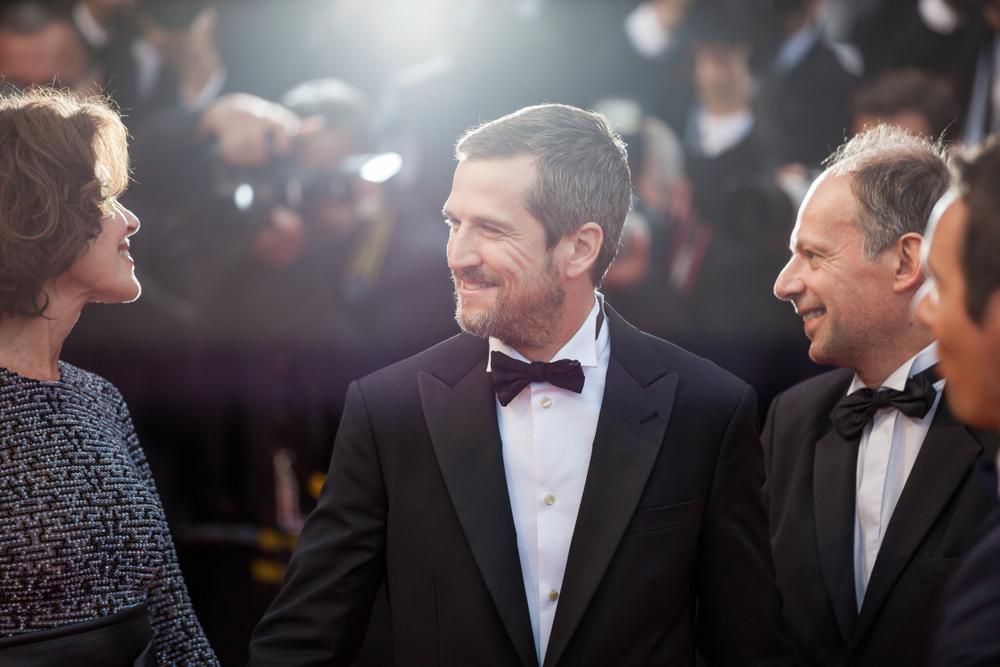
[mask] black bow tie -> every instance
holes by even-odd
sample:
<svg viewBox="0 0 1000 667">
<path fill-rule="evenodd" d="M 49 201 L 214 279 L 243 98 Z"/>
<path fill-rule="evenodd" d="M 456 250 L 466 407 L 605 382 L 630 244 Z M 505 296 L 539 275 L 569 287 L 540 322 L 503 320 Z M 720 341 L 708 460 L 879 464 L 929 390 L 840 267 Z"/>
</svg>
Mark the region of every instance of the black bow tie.
<svg viewBox="0 0 1000 667">
<path fill-rule="evenodd" d="M 932 407 L 936 394 L 933 384 L 935 377 L 936 365 L 908 379 L 903 391 L 891 389 L 880 389 L 876 391 L 866 388 L 859 389 L 840 400 L 830 415 L 835 429 L 847 440 L 857 437 L 879 409 L 893 407 L 911 418 L 923 418 Z"/>
<path fill-rule="evenodd" d="M 581 394 L 585 380 L 580 362 L 576 360 L 564 359 L 551 362 L 522 362 L 498 351 L 491 351 L 491 377 L 500 405 L 506 406 L 526 387 L 533 382 L 545 382 Z"/>
</svg>

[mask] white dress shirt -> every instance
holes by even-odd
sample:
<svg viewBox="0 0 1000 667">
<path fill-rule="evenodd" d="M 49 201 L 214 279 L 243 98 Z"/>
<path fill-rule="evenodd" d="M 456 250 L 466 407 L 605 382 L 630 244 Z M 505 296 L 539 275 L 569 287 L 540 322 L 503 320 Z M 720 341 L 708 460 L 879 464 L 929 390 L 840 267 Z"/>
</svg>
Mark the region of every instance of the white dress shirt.
<svg viewBox="0 0 1000 667">
<path fill-rule="evenodd" d="M 734 147 L 746 138 L 754 127 L 755 121 L 753 111 L 745 109 L 723 114 L 713 114 L 698 106 L 695 117 L 696 128 L 701 154 L 709 158 L 713 158 Z"/>
<path fill-rule="evenodd" d="M 857 606 L 860 610 L 881 544 L 895 508 L 941 400 L 944 379 L 934 383 L 937 394 L 930 410 L 923 418 L 910 418 L 891 406 L 878 410 L 863 430 L 858 453 L 856 479 L 856 502 L 854 544 L 854 569 Z M 938 362 L 937 345 L 936 341 L 925 348 L 898 368 L 883 382 L 880 389 L 904 390 L 907 379 L 931 367 Z M 856 374 L 847 393 L 866 387 Z"/>
<path fill-rule="evenodd" d="M 601 301 L 597 296 L 593 308 L 573 337 L 551 359 L 577 359 L 581 364 L 586 380 L 581 394 L 541 382 L 531 383 L 505 407 L 496 404 L 505 470 L 523 578 L 539 664 L 543 663 L 561 588 L 571 541 L 590 463 L 593 442 L 603 398 L 610 355 L 610 338 L 607 323 L 603 323 L 596 338 L 595 333 Z M 524 357 L 498 339 L 490 338 L 489 348 L 526 362 Z"/>
</svg>

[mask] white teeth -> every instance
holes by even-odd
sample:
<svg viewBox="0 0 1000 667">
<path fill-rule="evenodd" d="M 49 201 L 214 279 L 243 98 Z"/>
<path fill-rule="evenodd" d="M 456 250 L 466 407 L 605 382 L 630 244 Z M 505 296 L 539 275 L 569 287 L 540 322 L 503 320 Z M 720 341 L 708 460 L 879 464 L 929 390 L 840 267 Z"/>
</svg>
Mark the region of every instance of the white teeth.
<svg viewBox="0 0 1000 667">
<path fill-rule="evenodd" d="M 815 318 L 825 314 L 825 309 L 816 309 L 803 314 L 802 317 L 804 321 L 808 321 Z"/>
</svg>

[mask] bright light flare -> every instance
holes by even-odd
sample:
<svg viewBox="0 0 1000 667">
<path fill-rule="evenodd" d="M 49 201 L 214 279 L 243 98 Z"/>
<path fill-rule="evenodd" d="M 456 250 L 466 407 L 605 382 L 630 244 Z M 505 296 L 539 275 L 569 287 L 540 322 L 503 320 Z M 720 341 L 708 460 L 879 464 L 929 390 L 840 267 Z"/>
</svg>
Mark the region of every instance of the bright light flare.
<svg viewBox="0 0 1000 667">
<path fill-rule="evenodd" d="M 247 211 L 252 207 L 254 200 L 254 190 L 252 186 L 246 182 L 237 187 L 234 193 L 234 204 L 239 211 Z"/>
<path fill-rule="evenodd" d="M 376 154 L 366 160 L 359 170 L 359 174 L 360 178 L 368 182 L 375 183 L 383 183 L 397 174 L 400 170 L 402 166 L 402 157 L 397 153 L 393 152 Z"/>
</svg>

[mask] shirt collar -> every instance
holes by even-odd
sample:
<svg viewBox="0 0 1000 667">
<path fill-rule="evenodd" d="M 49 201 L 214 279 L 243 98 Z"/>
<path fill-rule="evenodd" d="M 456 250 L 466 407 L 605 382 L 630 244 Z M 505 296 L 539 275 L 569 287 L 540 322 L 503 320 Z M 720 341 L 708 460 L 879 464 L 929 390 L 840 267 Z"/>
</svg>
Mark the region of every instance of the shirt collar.
<svg viewBox="0 0 1000 667">
<path fill-rule="evenodd" d="M 607 340 L 606 331 L 606 321 L 602 327 L 601 335 L 595 337 L 595 332 L 598 313 L 602 311 L 603 305 L 603 300 L 599 293 L 595 291 L 595 301 L 586 319 L 576 332 L 550 360 L 571 359 L 577 359 L 583 367 L 594 367 L 598 365 L 598 346 Z M 512 347 L 495 337 L 489 337 L 489 352 L 498 351 L 524 362 L 530 361 Z M 487 358 L 486 372 L 491 372 L 491 357 Z"/>
<path fill-rule="evenodd" d="M 702 155 L 709 158 L 715 157 L 737 145 L 749 135 L 754 126 L 754 117 L 752 111 L 746 109 L 724 114 L 712 114 L 698 106 L 695 116 L 698 146 Z"/>
<path fill-rule="evenodd" d="M 934 341 L 908 360 L 889 375 L 880 387 L 902 391 L 905 387 L 907 379 L 924 371 L 938 362 L 938 343 Z M 856 373 L 846 394 L 850 394 L 857 390 L 866 387 Z"/>
<path fill-rule="evenodd" d="M 778 71 L 787 72 L 795 68 L 805 57 L 809 51 L 819 39 L 820 29 L 818 25 L 813 23 L 808 23 L 783 42 L 775 61 Z"/>
</svg>

